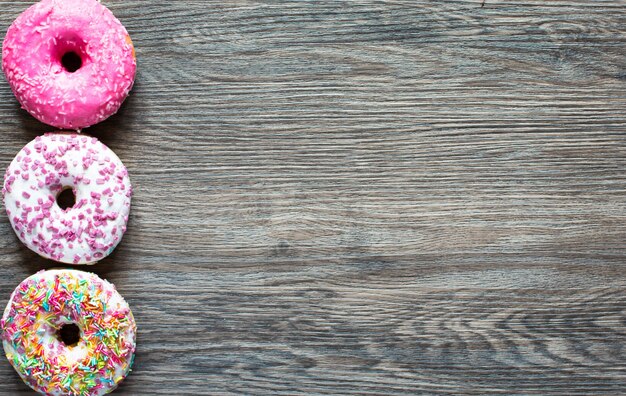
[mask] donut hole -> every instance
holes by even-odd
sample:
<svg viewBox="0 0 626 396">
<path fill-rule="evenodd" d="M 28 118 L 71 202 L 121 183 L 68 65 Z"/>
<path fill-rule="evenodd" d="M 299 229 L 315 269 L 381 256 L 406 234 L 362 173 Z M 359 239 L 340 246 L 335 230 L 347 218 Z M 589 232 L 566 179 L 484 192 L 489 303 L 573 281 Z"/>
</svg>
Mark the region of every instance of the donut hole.
<svg viewBox="0 0 626 396">
<path fill-rule="evenodd" d="M 63 67 L 66 71 L 70 73 L 74 73 L 82 67 L 82 59 L 76 52 L 72 51 L 67 51 L 61 58 L 61 63 Z"/>
<path fill-rule="evenodd" d="M 81 336 L 80 329 L 77 325 L 73 323 L 68 323 L 70 324 L 65 324 L 58 330 L 57 337 L 64 345 L 69 346 L 73 346 L 77 344 L 80 340 Z"/>
<path fill-rule="evenodd" d="M 76 198 L 74 190 L 70 187 L 65 187 L 57 196 L 56 201 L 59 207 L 63 210 L 65 210 L 73 208 L 76 202 Z"/>
<path fill-rule="evenodd" d="M 89 61 L 89 57 L 87 51 L 87 43 L 81 38 L 81 34 L 71 30 L 63 32 L 51 42 L 52 54 L 55 72 L 61 72 L 71 74 L 86 66 Z"/>
</svg>

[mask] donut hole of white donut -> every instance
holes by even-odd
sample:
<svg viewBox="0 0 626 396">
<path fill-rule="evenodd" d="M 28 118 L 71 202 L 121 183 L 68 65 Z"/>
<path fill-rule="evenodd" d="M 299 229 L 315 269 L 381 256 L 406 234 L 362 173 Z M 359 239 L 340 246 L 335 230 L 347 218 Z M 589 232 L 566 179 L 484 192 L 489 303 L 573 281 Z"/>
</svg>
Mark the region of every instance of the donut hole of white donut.
<svg viewBox="0 0 626 396">
<path fill-rule="evenodd" d="M 69 187 L 63 187 L 61 191 L 57 194 L 56 198 L 56 202 L 59 207 L 63 210 L 67 210 L 71 209 L 75 206 L 76 202 L 76 192 L 74 188 L 67 186 Z"/>
</svg>

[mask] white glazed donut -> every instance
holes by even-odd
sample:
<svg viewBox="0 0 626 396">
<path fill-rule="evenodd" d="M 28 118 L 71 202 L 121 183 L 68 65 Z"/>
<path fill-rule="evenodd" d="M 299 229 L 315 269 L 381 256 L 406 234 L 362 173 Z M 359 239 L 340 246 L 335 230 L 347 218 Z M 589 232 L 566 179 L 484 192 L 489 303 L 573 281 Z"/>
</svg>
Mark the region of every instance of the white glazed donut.
<svg viewBox="0 0 626 396">
<path fill-rule="evenodd" d="M 44 395 L 73 395 L 88 396 L 103 395 L 112 391 L 130 373 L 136 346 L 136 323 L 128 305 L 112 284 L 91 273 L 74 270 L 51 270 L 40 272 L 26 279 L 15 289 L 0 321 L 3 345 L 7 358 L 27 385 Z M 68 328 L 73 328 L 74 332 L 67 333 Z"/>
<path fill-rule="evenodd" d="M 21 150 L 6 171 L 3 191 L 5 208 L 11 223 L 20 240 L 29 248 L 43 257 L 70 264 L 93 264 L 110 254 L 120 241 L 126 230 L 132 194 L 128 173 L 122 162 L 110 149 L 93 137 L 71 133 L 49 133 L 32 141 Z M 73 189 L 75 205 L 63 210 L 56 202 L 57 197 L 64 189 Z"/>
</svg>

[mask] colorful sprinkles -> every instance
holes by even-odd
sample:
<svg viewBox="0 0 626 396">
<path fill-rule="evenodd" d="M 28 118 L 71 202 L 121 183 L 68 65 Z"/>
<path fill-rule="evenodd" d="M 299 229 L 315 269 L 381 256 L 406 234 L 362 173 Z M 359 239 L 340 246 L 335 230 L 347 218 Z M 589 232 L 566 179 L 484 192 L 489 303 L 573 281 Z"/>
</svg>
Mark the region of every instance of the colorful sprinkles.
<svg viewBox="0 0 626 396">
<path fill-rule="evenodd" d="M 7 31 L 2 50 L 2 68 L 16 97 L 24 109 L 40 121 L 58 128 L 77 130 L 93 125 L 116 113 L 133 87 L 136 71 L 134 48 L 125 28 L 111 12 L 97 0 L 43 0 L 30 7 L 17 18 Z M 81 68 L 69 72 L 63 65 L 63 56 L 71 52 L 81 59 Z"/>
<path fill-rule="evenodd" d="M 132 190 L 127 171 L 120 159 L 107 147 L 95 138 L 73 133 L 49 133 L 32 141 L 21 150 L 6 171 L 2 192 L 8 216 L 17 235 L 29 248 L 44 257 L 68 264 L 91 264 L 107 256 L 117 246 L 126 230 L 131 201 Z M 56 202 L 57 195 L 66 188 L 73 189 L 76 204 L 71 208 L 61 209 Z"/>
<path fill-rule="evenodd" d="M 113 285 L 93 274 L 75 270 L 52 270 L 40 272 L 26 279 L 15 290 L 0 322 L 3 344 L 7 357 L 26 384 L 41 393 L 51 395 L 70 395 L 83 396 L 102 395 L 114 390 L 130 371 L 134 360 L 136 327 L 131 310 Z M 76 324 L 81 330 L 81 339 L 76 345 L 68 346 L 61 341 L 57 334 L 62 325 L 70 323 Z"/>
</svg>

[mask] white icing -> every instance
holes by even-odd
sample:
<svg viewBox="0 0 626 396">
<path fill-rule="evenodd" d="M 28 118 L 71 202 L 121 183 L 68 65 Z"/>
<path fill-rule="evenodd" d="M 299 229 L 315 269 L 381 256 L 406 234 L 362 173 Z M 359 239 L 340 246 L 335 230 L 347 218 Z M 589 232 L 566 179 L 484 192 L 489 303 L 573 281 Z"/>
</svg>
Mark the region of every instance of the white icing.
<svg viewBox="0 0 626 396">
<path fill-rule="evenodd" d="M 3 189 L 5 206 L 12 225 L 21 241 L 32 250 L 44 257 L 65 263 L 82 264 L 92 264 L 107 256 L 120 241 L 126 229 L 131 200 L 131 186 L 126 169 L 120 159 L 107 147 L 96 139 L 84 135 L 61 133 L 51 133 L 33 140 L 20 151 L 7 170 Z M 74 189 L 77 205 L 65 210 L 61 209 L 56 202 L 56 196 L 66 187 Z"/>
</svg>

